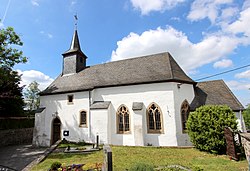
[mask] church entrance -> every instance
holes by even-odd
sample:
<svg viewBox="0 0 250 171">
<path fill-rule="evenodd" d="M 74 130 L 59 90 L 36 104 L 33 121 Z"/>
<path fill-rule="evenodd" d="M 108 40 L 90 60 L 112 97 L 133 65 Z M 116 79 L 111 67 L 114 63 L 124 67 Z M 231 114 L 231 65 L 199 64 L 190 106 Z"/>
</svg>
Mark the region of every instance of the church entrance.
<svg viewBox="0 0 250 171">
<path fill-rule="evenodd" d="M 59 118 L 55 118 L 52 122 L 52 136 L 51 145 L 52 145 L 56 142 L 61 139 L 61 122 Z"/>
</svg>

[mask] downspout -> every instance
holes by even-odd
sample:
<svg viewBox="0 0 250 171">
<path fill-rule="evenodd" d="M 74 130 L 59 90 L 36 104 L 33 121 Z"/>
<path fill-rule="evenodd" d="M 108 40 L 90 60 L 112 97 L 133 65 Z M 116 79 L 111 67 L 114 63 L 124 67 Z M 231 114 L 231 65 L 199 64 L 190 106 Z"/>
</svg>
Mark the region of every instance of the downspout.
<svg viewBox="0 0 250 171">
<path fill-rule="evenodd" d="M 90 90 L 88 91 L 89 93 L 88 97 L 89 95 L 89 109 L 88 114 L 89 112 L 89 118 L 88 116 L 89 120 L 89 139 L 91 142 L 91 113 L 90 109 L 91 105 L 91 91 Z"/>
</svg>

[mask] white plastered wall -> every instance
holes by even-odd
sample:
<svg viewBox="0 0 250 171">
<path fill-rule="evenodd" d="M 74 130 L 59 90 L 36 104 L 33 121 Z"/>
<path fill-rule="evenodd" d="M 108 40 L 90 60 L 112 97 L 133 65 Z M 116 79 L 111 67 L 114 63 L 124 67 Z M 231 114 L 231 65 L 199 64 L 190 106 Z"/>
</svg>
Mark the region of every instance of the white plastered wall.
<svg viewBox="0 0 250 171">
<path fill-rule="evenodd" d="M 176 129 L 177 145 L 180 146 L 191 146 L 192 144 L 187 133 L 183 133 L 182 129 L 181 110 L 181 106 L 184 101 L 187 100 L 189 104 L 190 105 L 193 100 L 194 96 L 195 96 L 194 91 L 193 85 L 189 84 L 179 84 L 173 87 L 174 92 L 175 110 L 176 125 Z"/>
<path fill-rule="evenodd" d="M 99 138 L 99 143 L 104 144 L 109 144 L 109 125 L 110 125 L 108 116 L 109 112 L 108 114 L 109 107 L 108 109 L 97 109 L 91 110 L 91 125 L 90 123 L 91 131 L 91 140 L 96 143 L 96 137 L 98 134 Z"/>
<path fill-rule="evenodd" d="M 80 141 L 95 142 L 97 133 L 98 133 L 101 143 L 106 143 L 108 144 L 138 146 L 151 144 L 154 146 L 167 146 L 188 145 L 184 143 L 179 142 L 187 139 L 187 135 L 182 135 L 180 131 L 180 105 L 186 98 L 190 103 L 194 95 L 192 85 L 183 84 L 179 90 L 177 87 L 177 83 L 160 83 L 136 85 L 125 86 L 104 88 L 99 88 L 95 89 L 89 93 L 89 91 L 45 96 L 41 96 L 41 107 L 46 107 L 45 111 L 39 115 L 40 120 L 45 120 L 40 122 L 40 127 L 44 127 L 40 130 L 39 135 L 46 135 L 37 141 L 49 146 L 51 141 L 51 131 L 53 115 L 57 112 L 62 124 L 61 129 L 61 138 L 65 138 L 72 141 Z M 160 107 L 163 114 L 163 134 L 150 134 L 147 132 L 146 109 L 153 101 Z M 122 104 L 128 107 L 130 114 L 130 133 L 126 134 L 117 134 L 116 112 L 120 105 Z M 108 109 L 89 110 L 89 101 L 112 101 Z M 85 110 L 87 113 L 87 128 L 79 127 L 80 110 Z M 133 102 L 143 102 L 143 109 L 134 111 L 132 109 Z M 74 96 L 73 104 L 68 104 L 67 98 L 69 94 Z M 63 131 L 69 131 L 69 136 L 65 137 L 63 135 Z M 179 141 L 178 138 L 182 139 Z"/>
<path fill-rule="evenodd" d="M 41 96 L 40 101 L 40 107 L 46 107 L 44 112 L 38 115 L 36 113 L 36 117 L 39 117 L 41 121 L 36 127 L 38 128 L 40 124 L 39 133 L 39 134 L 46 135 L 46 137 L 43 137 L 43 140 L 39 140 L 40 143 L 45 140 L 44 144 L 47 146 L 51 146 L 51 134 L 52 122 L 54 118 L 56 113 L 61 122 L 61 139 L 65 138 L 72 141 L 90 141 L 89 132 L 89 122 L 87 127 L 80 127 L 79 125 L 80 111 L 84 109 L 87 113 L 87 117 L 89 114 L 89 94 L 87 90 L 86 92 L 82 92 L 63 94 L 45 96 Z M 68 104 L 68 95 L 74 95 L 73 104 Z M 63 136 L 63 131 L 69 131 L 69 136 Z M 41 130 L 40 128 L 43 127 Z M 43 124 L 44 121 L 44 126 Z"/>
<path fill-rule="evenodd" d="M 136 85 L 126 86 L 105 88 L 95 89 L 92 97 L 94 101 L 111 101 L 110 112 L 111 113 L 110 118 L 112 124 L 110 129 L 111 139 L 111 144 L 118 145 L 141 145 L 143 142 L 143 145 L 151 144 L 155 146 L 177 146 L 176 119 L 177 113 L 179 116 L 179 109 L 176 114 L 174 91 L 177 87 L 177 83 L 156 83 L 152 84 Z M 164 134 L 151 134 L 147 133 L 146 109 L 153 101 L 160 107 L 163 114 L 163 120 Z M 128 107 L 130 114 L 130 123 L 131 125 L 129 134 L 117 134 L 116 116 L 116 112 L 120 105 L 122 104 Z M 191 100 L 193 97 L 193 91 L 192 86 L 183 87 L 183 91 L 187 90 L 192 93 L 183 93 L 182 96 L 185 99 Z M 143 108 L 141 112 L 132 110 L 132 106 L 133 102 L 141 102 L 144 104 Z M 136 136 L 137 131 L 139 125 L 142 126 L 141 130 L 142 136 Z M 143 141 L 142 143 L 141 137 L 143 137 Z M 143 119 L 141 121 L 136 119 Z"/>
</svg>

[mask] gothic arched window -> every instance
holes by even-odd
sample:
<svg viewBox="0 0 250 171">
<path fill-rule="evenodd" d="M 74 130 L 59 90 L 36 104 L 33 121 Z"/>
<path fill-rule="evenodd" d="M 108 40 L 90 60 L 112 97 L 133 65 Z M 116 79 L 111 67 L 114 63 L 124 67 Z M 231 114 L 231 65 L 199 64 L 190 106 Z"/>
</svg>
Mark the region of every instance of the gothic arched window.
<svg viewBox="0 0 250 171">
<path fill-rule="evenodd" d="M 163 118 L 162 113 L 160 108 L 156 103 L 152 102 L 154 103 L 151 103 L 147 109 L 147 121 L 148 133 L 163 133 L 163 127 L 162 116 Z"/>
<path fill-rule="evenodd" d="M 117 113 L 117 133 L 121 133 L 120 134 L 124 133 L 128 133 L 130 130 L 130 116 L 128 108 L 124 105 L 122 105 L 118 108 Z"/>
<path fill-rule="evenodd" d="M 188 102 L 186 101 L 188 100 L 184 100 L 184 101 L 181 106 L 181 114 L 182 128 L 182 132 L 185 133 L 186 133 L 187 130 L 186 123 L 188 119 L 189 111 L 190 113 L 190 107 Z"/>
</svg>

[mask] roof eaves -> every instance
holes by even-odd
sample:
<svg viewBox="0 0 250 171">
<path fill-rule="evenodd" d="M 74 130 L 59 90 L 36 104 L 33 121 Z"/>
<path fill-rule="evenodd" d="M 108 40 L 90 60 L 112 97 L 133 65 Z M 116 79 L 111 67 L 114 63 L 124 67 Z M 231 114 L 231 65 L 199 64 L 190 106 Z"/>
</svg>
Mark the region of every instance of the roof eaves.
<svg viewBox="0 0 250 171">
<path fill-rule="evenodd" d="M 165 82 L 174 82 L 181 83 L 192 84 L 192 85 L 196 84 L 195 82 L 179 80 L 175 79 L 168 79 L 170 80 L 165 80 L 153 81 L 145 82 L 131 83 L 123 84 L 109 85 L 97 86 L 86 89 L 67 90 L 63 91 L 53 92 L 42 92 L 38 95 L 43 96 L 48 95 L 63 94 L 77 92 L 86 91 L 90 91 L 97 88 L 115 87 L 124 86 L 136 85 L 145 84 L 162 83 Z"/>
</svg>

